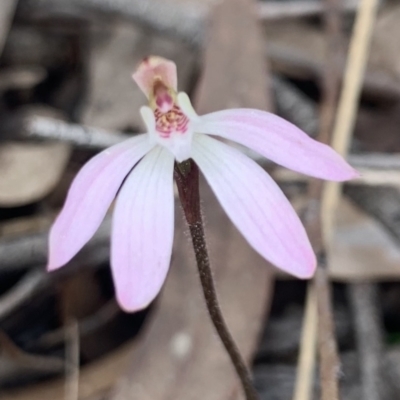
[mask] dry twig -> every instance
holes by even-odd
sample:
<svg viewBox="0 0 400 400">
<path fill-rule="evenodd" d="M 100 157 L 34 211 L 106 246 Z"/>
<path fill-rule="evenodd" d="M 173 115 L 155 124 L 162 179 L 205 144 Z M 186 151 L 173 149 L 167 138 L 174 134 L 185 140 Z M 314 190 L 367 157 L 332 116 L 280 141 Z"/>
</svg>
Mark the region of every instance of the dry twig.
<svg viewBox="0 0 400 400">
<path fill-rule="evenodd" d="M 314 379 L 315 371 L 315 356 L 317 337 L 317 304 L 315 296 L 315 288 L 313 283 L 310 283 L 308 288 L 305 309 L 305 313 L 303 321 L 303 326 L 300 344 L 300 351 L 293 400 L 308 400 L 312 398 L 312 391 L 313 387 L 312 383 Z"/>
<path fill-rule="evenodd" d="M 42 288 L 45 284 L 49 282 L 49 277 L 44 270 L 34 270 L 31 271 L 23 278 L 11 289 L 3 295 L 0 299 L 0 320 L 5 318 L 14 310 L 19 307 Z"/>
<path fill-rule="evenodd" d="M 52 118 L 36 116 L 25 118 L 23 130 L 24 134 L 28 137 L 32 137 L 52 139 L 68 142 L 81 147 L 84 147 L 100 149 L 111 146 L 131 137 L 121 133 L 111 132 L 96 128 L 83 126 L 79 124 L 73 124 Z"/>
<path fill-rule="evenodd" d="M 78 324 L 76 320 L 72 320 L 68 325 L 66 332 L 66 370 L 65 393 L 65 400 L 78 400 L 79 394 L 79 373 L 80 369 L 79 362 L 79 333 Z"/>
<path fill-rule="evenodd" d="M 304 321 L 303 330 L 311 332 L 308 339 L 310 341 L 314 339 L 317 330 L 320 360 L 321 400 L 339 400 L 339 394 L 337 378 L 339 363 L 336 341 L 334 335 L 334 327 L 330 288 L 325 257 L 325 251 L 322 236 L 320 213 L 323 184 L 320 180 L 311 180 L 309 187 L 309 200 L 305 215 L 305 225 L 315 252 L 316 252 L 318 265 L 314 281 L 307 290 L 315 290 L 315 296 L 308 295 L 310 299 L 307 303 L 306 315 L 313 313 L 313 317 Z M 328 46 L 327 62 L 322 84 L 323 90 L 323 97 L 318 138 L 321 142 L 328 143 L 330 138 L 330 134 L 336 106 L 340 79 L 340 70 L 338 66 L 338 61 L 341 39 L 340 8 L 336 0 L 326 0 L 326 26 Z M 310 345 L 301 349 L 301 360 L 307 358 L 311 359 L 315 357 L 315 350 Z M 308 386 L 308 392 L 304 392 L 304 396 L 301 400 L 309 399 L 313 380 L 313 376 L 308 373 L 307 382 L 303 384 Z M 305 365 L 299 364 L 299 375 Z M 318 321 L 313 327 L 307 325 Z M 308 357 L 303 353 L 308 352 Z"/>
<path fill-rule="evenodd" d="M 343 88 L 340 99 L 332 137 L 332 147 L 341 154 L 346 156 L 350 143 L 358 106 L 367 59 L 368 51 L 378 5 L 378 0 L 362 0 L 360 6 L 356 19 L 353 34 L 351 39 L 348 62 L 345 74 Z M 325 185 L 325 189 L 323 193 L 322 213 L 325 240 L 329 241 L 332 236 L 333 222 L 336 208 L 340 199 L 342 186 L 338 183 L 329 182 Z M 330 400 L 338 398 L 338 392 L 337 388 L 335 389 L 336 395 L 328 392 L 335 387 L 333 380 L 337 379 L 338 366 L 326 364 L 326 371 L 327 373 L 326 378 L 331 381 L 330 387 L 324 398 L 324 392 L 322 392 L 323 399 Z M 329 346 L 324 346 L 328 356 L 329 351 Z M 321 296 L 325 292 L 321 290 Z"/>
<path fill-rule="evenodd" d="M 340 368 L 340 363 L 335 335 L 332 301 L 331 289 L 327 269 L 327 265 L 320 259 L 314 280 L 317 294 L 316 299 L 318 307 L 318 338 L 320 365 L 321 400 L 339 400 L 340 398 L 338 379 Z"/>
<path fill-rule="evenodd" d="M 376 284 L 370 283 L 358 283 L 349 286 L 349 295 L 354 317 L 359 361 L 361 376 L 363 395 L 363 400 L 376 400 L 389 399 L 387 391 L 387 383 L 383 378 L 384 370 L 383 372 L 384 361 L 382 324 L 381 317 L 378 305 L 378 288 Z"/>
<path fill-rule="evenodd" d="M 336 151 L 343 155 L 347 154 L 349 147 L 356 116 L 357 112 L 358 106 L 371 38 L 379 1 L 377 0 L 362 0 L 360 6 L 350 44 L 349 54 L 339 106 L 334 128 L 332 146 Z M 330 182 L 325 187 L 323 202 L 323 219 L 324 233 L 328 242 L 332 234 L 334 214 L 340 196 L 342 185 L 336 182 Z"/>
<path fill-rule="evenodd" d="M 322 228 L 320 216 L 323 185 L 321 181 L 315 180 L 310 183 L 309 191 L 311 199 L 318 201 L 318 216 L 314 226 L 309 226 L 310 231 L 314 232 L 315 238 L 313 244 L 317 254 L 318 266 L 314 280 L 316 289 L 316 299 L 318 307 L 318 341 L 320 364 L 321 400 L 336 400 L 340 399 L 338 380 L 339 365 L 340 365 L 335 335 L 331 291 L 326 260 L 325 247 L 322 238 Z M 339 0 L 325 0 L 326 12 L 325 17 L 328 46 L 327 60 L 322 83 L 323 93 L 323 99 L 321 103 L 319 141 L 326 143 L 330 142 L 339 92 L 339 88 L 341 76 L 340 61 L 342 54 L 343 39 L 341 29 L 341 6 Z"/>
</svg>

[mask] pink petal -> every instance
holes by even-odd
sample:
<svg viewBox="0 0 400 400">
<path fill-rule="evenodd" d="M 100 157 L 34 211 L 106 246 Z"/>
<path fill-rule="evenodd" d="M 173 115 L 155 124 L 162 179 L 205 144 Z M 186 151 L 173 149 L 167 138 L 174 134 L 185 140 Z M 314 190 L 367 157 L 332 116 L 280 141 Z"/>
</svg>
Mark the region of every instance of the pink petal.
<svg viewBox="0 0 400 400">
<path fill-rule="evenodd" d="M 335 181 L 346 181 L 360 175 L 337 153 L 330 147 L 312 139 L 308 135 L 291 123 L 273 114 L 258 110 L 248 109 L 233 109 L 216 112 L 202 116 L 201 120 L 195 128 L 196 132 L 219 136 L 239 143 L 261 154 L 267 158 L 287 168 L 315 177 Z"/>
<path fill-rule="evenodd" d="M 91 159 L 80 171 L 70 187 L 64 207 L 50 230 L 49 245 L 49 257 L 48 270 L 54 270 L 66 264 L 84 245 L 93 235 L 101 223 L 109 207 L 127 174 L 134 166 L 151 148 L 147 134 L 143 134 L 106 149 Z"/>
<path fill-rule="evenodd" d="M 316 266 L 316 260 L 303 225 L 287 199 L 273 180 L 259 165 L 236 149 L 205 135 L 197 134 L 194 139 L 192 156 L 204 175 L 227 214 L 238 229 L 259 254 L 278 267 L 300 278 L 308 278 L 312 276 Z"/>
<path fill-rule="evenodd" d="M 158 56 L 151 56 L 142 60 L 136 70 L 133 74 L 132 77 L 142 91 L 148 98 L 153 88 L 156 80 L 163 82 L 166 87 L 171 88 L 176 91 L 177 89 L 177 70 L 176 65 L 174 62 Z"/>
<path fill-rule="evenodd" d="M 169 267 L 173 242 L 174 216 L 173 172 L 174 160 L 173 155 L 167 150 L 157 146 L 141 161 L 129 176 L 123 186 L 117 200 L 113 220 L 111 262 L 118 300 L 122 308 L 128 311 L 135 311 L 145 308 L 157 295 L 165 279 Z"/>
</svg>

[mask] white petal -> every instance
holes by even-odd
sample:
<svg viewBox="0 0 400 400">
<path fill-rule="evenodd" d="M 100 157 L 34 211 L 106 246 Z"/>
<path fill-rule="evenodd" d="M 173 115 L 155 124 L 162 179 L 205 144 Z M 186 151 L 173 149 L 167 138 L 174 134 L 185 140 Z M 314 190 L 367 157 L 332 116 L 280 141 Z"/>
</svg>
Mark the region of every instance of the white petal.
<svg viewBox="0 0 400 400">
<path fill-rule="evenodd" d="M 316 266 L 315 257 L 304 228 L 295 212 L 287 199 L 273 180 L 260 166 L 237 150 L 206 135 L 195 134 L 193 144 L 192 157 L 203 173 L 229 217 L 253 248 L 266 259 L 278 267 L 300 278 L 309 278 L 313 273 Z"/>
<path fill-rule="evenodd" d="M 49 260 L 48 269 L 53 270 L 67 263 L 84 245 L 93 235 L 98 228 L 128 173 L 135 165 L 152 147 L 146 134 L 142 134 L 106 149 L 91 159 L 79 172 L 70 187 L 64 207 L 50 230 L 49 245 Z"/>
<path fill-rule="evenodd" d="M 245 109 L 224 110 L 201 116 L 193 128 L 195 132 L 219 136 L 236 142 L 283 166 L 314 177 L 336 181 L 343 181 L 360 176 L 343 158 L 330 147 L 313 139 L 294 125 L 275 115 L 261 110 Z"/>
<path fill-rule="evenodd" d="M 123 308 L 128 311 L 136 311 L 146 307 L 157 295 L 164 281 L 169 268 L 173 241 L 174 215 L 173 172 L 174 163 L 173 156 L 166 150 L 158 146 L 147 154 L 127 178 L 117 199 L 113 221 L 111 262 L 118 301 Z"/>
</svg>

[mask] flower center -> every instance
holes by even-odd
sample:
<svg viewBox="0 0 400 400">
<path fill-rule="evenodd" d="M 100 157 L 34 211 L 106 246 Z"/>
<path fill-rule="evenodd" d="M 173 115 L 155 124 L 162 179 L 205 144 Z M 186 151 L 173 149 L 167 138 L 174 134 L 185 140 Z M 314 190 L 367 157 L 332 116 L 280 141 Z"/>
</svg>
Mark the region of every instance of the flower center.
<svg viewBox="0 0 400 400">
<path fill-rule="evenodd" d="M 159 133 L 161 137 L 166 138 L 170 137 L 171 133 L 176 132 L 184 134 L 187 131 L 189 120 L 188 118 L 176 104 L 174 104 L 171 110 L 163 114 L 158 107 L 154 112 L 156 123 L 156 129 Z"/>
<path fill-rule="evenodd" d="M 156 80 L 153 87 L 153 99 L 150 103 L 153 107 L 156 124 L 156 129 L 162 138 L 169 138 L 171 134 L 175 132 L 183 134 L 187 131 L 189 120 L 187 116 L 185 115 L 177 104 L 175 91 L 165 86 L 161 80 Z"/>
</svg>

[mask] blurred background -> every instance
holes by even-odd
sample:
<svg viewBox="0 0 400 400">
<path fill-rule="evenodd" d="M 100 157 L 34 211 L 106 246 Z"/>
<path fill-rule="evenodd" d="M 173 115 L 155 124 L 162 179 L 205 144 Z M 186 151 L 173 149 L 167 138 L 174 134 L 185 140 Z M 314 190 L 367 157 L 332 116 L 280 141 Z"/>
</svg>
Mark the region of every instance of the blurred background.
<svg viewBox="0 0 400 400">
<path fill-rule="evenodd" d="M 176 230 L 172 266 L 164 291 L 147 311 L 127 315 L 116 304 L 109 265 L 110 213 L 91 242 L 63 270 L 46 274 L 48 230 L 63 203 L 71 181 L 83 164 L 101 149 L 125 137 L 143 132 L 139 109 L 147 100 L 130 78 L 133 70 L 143 57 L 156 54 L 173 60 L 178 66 L 179 89 L 188 92 L 200 114 L 224 108 L 247 107 L 269 109 L 296 124 L 314 138 L 318 137 L 326 79 L 337 74 L 339 89 L 359 0 L 280 0 L 0 0 L 0 398 L 6 400 L 100 400 L 241 399 L 238 381 L 206 314 L 188 234 L 178 203 L 176 209 Z M 380 1 L 372 37 L 348 159 L 363 175 L 346 185 L 336 210 L 333 237 L 327 247 L 335 339 L 341 361 L 339 376 L 342 399 L 391 400 L 400 397 L 400 5 L 399 1 Z M 232 226 L 205 184 L 201 185 L 211 258 L 225 317 L 246 359 L 253 365 L 254 380 L 262 400 L 291 400 L 295 386 L 302 325 L 308 284 L 283 275 L 258 257 Z M 306 178 L 258 159 L 277 181 L 306 222 L 312 205 Z M 334 32 L 327 29 L 326 20 L 333 8 L 341 24 Z M 310 398 L 319 398 L 320 387 L 317 363 Z"/>
</svg>

